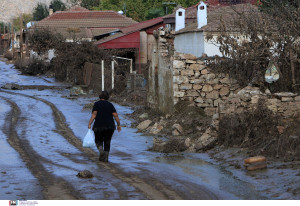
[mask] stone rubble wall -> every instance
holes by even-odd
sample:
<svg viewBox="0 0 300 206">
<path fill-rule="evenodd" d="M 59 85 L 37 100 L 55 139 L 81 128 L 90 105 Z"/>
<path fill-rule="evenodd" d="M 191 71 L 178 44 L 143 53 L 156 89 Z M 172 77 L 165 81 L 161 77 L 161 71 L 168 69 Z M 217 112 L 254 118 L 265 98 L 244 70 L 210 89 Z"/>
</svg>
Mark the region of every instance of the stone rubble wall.
<svg viewBox="0 0 300 206">
<path fill-rule="evenodd" d="M 175 53 L 173 64 L 174 105 L 181 100 L 188 100 L 192 102 L 199 107 L 203 108 L 207 115 L 212 115 L 218 112 L 219 105 L 224 105 L 225 101 L 235 93 L 239 88 L 236 81 L 230 79 L 228 75 L 222 74 L 215 74 L 206 66 L 204 62 L 198 59 L 195 55 L 187 54 Z"/>
<path fill-rule="evenodd" d="M 219 114 L 220 116 L 228 114 L 237 113 L 255 109 L 259 99 L 265 100 L 267 106 L 271 111 L 284 117 L 285 118 L 294 118 L 300 117 L 300 95 L 286 92 L 276 93 L 272 94 L 269 90 L 262 92 L 256 87 L 249 86 L 244 88 L 239 87 L 239 85 L 227 75 L 223 74 L 216 74 L 211 71 L 211 69 L 206 66 L 204 62 L 198 59 L 194 56 L 190 54 L 184 54 L 176 53 L 174 57 L 173 66 L 173 77 L 174 99 L 174 104 L 181 100 L 188 100 L 194 103 L 195 105 L 204 109 L 207 115 Z"/>
</svg>

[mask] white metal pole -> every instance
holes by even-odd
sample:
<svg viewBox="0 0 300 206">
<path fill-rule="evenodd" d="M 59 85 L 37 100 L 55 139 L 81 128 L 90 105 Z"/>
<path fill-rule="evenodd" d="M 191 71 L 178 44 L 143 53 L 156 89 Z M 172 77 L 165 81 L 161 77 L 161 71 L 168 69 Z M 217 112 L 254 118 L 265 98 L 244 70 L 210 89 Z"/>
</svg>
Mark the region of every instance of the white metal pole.
<svg viewBox="0 0 300 206">
<path fill-rule="evenodd" d="M 134 72 L 132 71 L 133 69 L 133 61 L 134 60 L 130 59 L 130 73 Z"/>
<path fill-rule="evenodd" d="M 102 60 L 102 90 L 103 92 L 105 88 L 104 87 L 104 60 Z"/>
<path fill-rule="evenodd" d="M 112 91 L 114 88 L 114 61 L 112 61 Z"/>
</svg>

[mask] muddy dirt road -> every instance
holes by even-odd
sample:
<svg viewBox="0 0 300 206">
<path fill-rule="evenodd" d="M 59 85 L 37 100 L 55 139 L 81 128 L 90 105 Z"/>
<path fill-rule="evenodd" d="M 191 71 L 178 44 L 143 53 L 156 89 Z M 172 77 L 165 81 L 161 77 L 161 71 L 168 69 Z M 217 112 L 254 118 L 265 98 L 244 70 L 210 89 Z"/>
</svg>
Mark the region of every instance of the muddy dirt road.
<svg viewBox="0 0 300 206">
<path fill-rule="evenodd" d="M 125 116 L 133 111 L 129 108 L 114 104 L 121 118 L 121 123 L 124 127 L 121 133 L 115 133 L 112 140 L 110 163 L 106 164 L 98 161 L 96 148 L 88 149 L 82 147 L 82 141 L 87 130 L 87 126 L 90 115 L 90 110 L 83 110 L 83 106 L 98 99 L 93 97 L 69 98 L 69 89 L 62 89 L 67 86 L 48 78 L 23 76 L 10 65 L 0 61 L 0 87 L 8 83 L 14 83 L 20 85 L 26 85 L 26 89 L 18 90 L 0 89 L 0 199 L 59 199 L 63 200 L 84 199 L 98 200 L 111 199 L 155 199 L 159 200 L 168 199 L 176 200 L 190 199 L 296 199 L 300 196 L 284 192 L 273 185 L 283 183 L 272 180 L 270 185 L 244 174 L 240 170 L 236 173 L 232 170 L 225 168 L 206 154 L 190 154 L 186 153 L 165 155 L 148 151 L 148 147 L 152 147 L 153 137 L 145 136 L 137 132 L 136 128 L 130 128 L 131 120 Z M 78 172 L 84 170 L 90 170 L 95 176 L 91 179 L 81 179 L 76 176 Z M 293 186 L 297 189 L 298 179 L 293 179 Z M 39 85 L 36 90 L 32 85 Z M 266 173 L 257 173 L 266 176 Z"/>
<path fill-rule="evenodd" d="M 147 175 L 139 176 L 125 171 L 113 163 L 109 164 L 99 163 L 96 150 L 84 148 L 82 146 L 82 139 L 77 137 L 67 123 L 64 114 L 57 108 L 55 104 L 37 96 L 34 90 L 21 91 L 12 91 L 0 89 L 1 135 L 1 180 L 0 185 L 1 189 L 0 196 L 1 199 L 50 199 L 164 199 L 217 199 L 217 196 L 204 187 L 197 185 L 186 184 L 186 190 L 192 193 L 183 193 L 178 189 L 164 183 L 160 180 Z M 94 174 L 94 178 L 90 179 L 81 179 L 76 176 L 77 172 L 88 169 Z M 20 80 L 17 74 L 13 74 L 8 71 L 6 66 L 1 66 L 7 69 L 3 72 L 9 73 L 8 77 L 13 77 L 14 81 L 28 83 L 27 78 Z M 123 158 L 130 155 L 117 150 L 117 155 Z M 81 122 L 80 130 L 87 131 L 86 126 L 87 122 Z M 11 78 L 7 79 L 2 76 L 2 80 L 1 84 L 7 83 Z M 60 97 L 54 97 L 56 102 L 60 102 Z M 196 194 L 196 191 L 201 191 L 201 194 Z M 48 95 L 53 92 L 46 91 Z M 180 185 L 185 187 L 184 182 Z M 81 110 L 77 111 L 80 115 Z"/>
</svg>

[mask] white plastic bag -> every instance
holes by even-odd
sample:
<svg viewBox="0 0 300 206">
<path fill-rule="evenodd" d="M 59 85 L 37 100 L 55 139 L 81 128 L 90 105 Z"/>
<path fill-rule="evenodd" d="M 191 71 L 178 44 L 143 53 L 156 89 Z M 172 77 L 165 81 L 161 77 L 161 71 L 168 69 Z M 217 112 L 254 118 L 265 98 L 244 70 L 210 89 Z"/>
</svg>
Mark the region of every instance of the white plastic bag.
<svg viewBox="0 0 300 206">
<path fill-rule="evenodd" d="M 95 140 L 94 131 L 93 133 L 92 129 L 89 129 L 85 137 L 84 138 L 83 143 L 83 147 L 94 147 L 95 145 Z"/>
</svg>

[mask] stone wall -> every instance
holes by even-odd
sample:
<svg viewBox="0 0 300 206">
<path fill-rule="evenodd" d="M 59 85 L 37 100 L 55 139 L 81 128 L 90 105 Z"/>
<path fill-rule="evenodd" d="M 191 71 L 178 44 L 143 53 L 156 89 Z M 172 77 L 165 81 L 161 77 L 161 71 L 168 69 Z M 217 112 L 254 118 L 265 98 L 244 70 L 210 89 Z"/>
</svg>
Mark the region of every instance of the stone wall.
<svg viewBox="0 0 300 206">
<path fill-rule="evenodd" d="M 221 73 L 215 73 L 205 65 L 205 62 L 193 55 L 174 52 L 174 35 L 166 31 L 159 30 L 156 34 L 156 38 L 153 48 L 152 63 L 149 74 L 149 84 L 148 101 L 151 107 L 156 108 L 165 113 L 171 113 L 174 105 L 181 100 L 187 100 L 199 107 L 203 108 L 206 114 L 213 117 L 213 126 L 217 127 L 219 118 L 227 114 L 236 113 L 240 113 L 244 111 L 250 111 L 256 107 L 259 99 L 264 99 L 268 108 L 275 113 L 287 118 L 300 117 L 300 98 L 299 94 L 287 93 L 287 92 L 271 94 L 269 90 L 262 92 L 256 87 L 251 87 L 241 88 L 234 79 L 229 78 L 229 75 Z"/>
<path fill-rule="evenodd" d="M 188 100 L 192 102 L 199 107 L 203 108 L 208 115 L 212 115 L 216 113 L 219 106 L 224 107 L 224 102 L 237 91 L 239 87 L 236 83 L 236 81 L 231 80 L 228 75 L 222 74 L 215 74 L 206 66 L 204 62 L 198 59 L 195 55 L 187 54 L 175 53 L 173 64 L 173 74 L 174 104 L 181 100 Z"/>
</svg>

